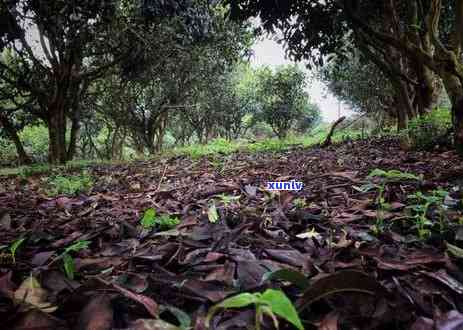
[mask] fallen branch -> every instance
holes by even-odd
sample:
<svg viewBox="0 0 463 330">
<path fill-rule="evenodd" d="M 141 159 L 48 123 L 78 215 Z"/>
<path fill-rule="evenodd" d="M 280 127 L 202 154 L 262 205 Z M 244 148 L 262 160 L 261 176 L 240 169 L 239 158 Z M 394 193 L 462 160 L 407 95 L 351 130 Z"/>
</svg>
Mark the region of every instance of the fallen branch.
<svg viewBox="0 0 463 330">
<path fill-rule="evenodd" d="M 335 129 L 339 124 L 343 122 L 346 118 L 344 115 L 343 117 L 341 117 L 333 123 L 329 132 L 325 140 L 322 144 L 321 147 L 326 147 L 332 144 L 332 143 L 331 139 Z"/>
</svg>

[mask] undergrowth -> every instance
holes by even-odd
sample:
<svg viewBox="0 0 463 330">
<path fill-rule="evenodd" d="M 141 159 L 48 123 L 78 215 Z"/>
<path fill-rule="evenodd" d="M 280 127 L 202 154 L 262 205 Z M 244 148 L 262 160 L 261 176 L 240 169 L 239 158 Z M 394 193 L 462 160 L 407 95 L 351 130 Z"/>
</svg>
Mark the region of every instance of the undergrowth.
<svg viewBox="0 0 463 330">
<path fill-rule="evenodd" d="M 62 195 L 60 194 L 71 195 L 75 195 L 89 190 L 93 185 L 93 178 L 85 171 L 80 174 L 76 175 L 60 175 L 52 176 L 47 179 L 47 194 L 51 196 Z"/>
</svg>

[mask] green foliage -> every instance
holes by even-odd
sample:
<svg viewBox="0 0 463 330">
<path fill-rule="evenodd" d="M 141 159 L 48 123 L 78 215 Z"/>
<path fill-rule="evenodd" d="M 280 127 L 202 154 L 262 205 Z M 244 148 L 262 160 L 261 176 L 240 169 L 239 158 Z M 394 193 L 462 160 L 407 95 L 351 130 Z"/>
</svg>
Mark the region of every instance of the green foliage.
<svg viewBox="0 0 463 330">
<path fill-rule="evenodd" d="M 448 192 L 440 189 L 431 191 L 429 194 L 425 194 L 419 191 L 408 196 L 408 199 L 413 201 L 415 203 L 406 207 L 412 211 L 412 217 L 415 221 L 415 225 L 420 239 L 425 239 L 430 236 L 431 232 L 430 228 L 435 224 L 428 218 L 428 214 L 431 207 L 435 207 L 439 218 L 440 232 L 443 232 L 445 228 L 444 219 L 445 221 L 445 211 L 443 205 L 444 200 L 448 193 Z"/>
<path fill-rule="evenodd" d="M 26 151 L 35 161 L 44 162 L 47 160 L 48 151 L 49 147 L 49 140 L 47 127 L 43 125 L 29 125 L 24 128 L 19 134 L 21 140 Z"/>
<path fill-rule="evenodd" d="M 293 202 L 296 209 L 302 209 L 306 207 L 307 205 L 307 203 L 305 199 L 301 198 L 296 198 Z"/>
<path fill-rule="evenodd" d="M 6 138 L 0 137 L 0 164 L 4 163 L 7 164 L 13 162 L 16 158 L 17 157 L 16 150 L 13 144 L 8 140 Z"/>
<path fill-rule="evenodd" d="M 63 175 L 58 175 L 48 178 L 48 187 L 47 191 L 49 195 L 54 196 L 62 194 L 71 195 L 75 195 L 79 193 L 84 192 L 92 188 L 93 184 L 93 179 L 89 174 L 84 171 L 82 174 L 69 176 Z"/>
<path fill-rule="evenodd" d="M 274 73 L 270 68 L 265 67 L 257 71 L 257 77 L 258 81 L 257 90 L 257 98 L 260 110 L 256 116 L 257 119 L 262 120 L 271 126 L 275 134 L 280 138 L 284 138 L 294 126 L 297 120 L 307 121 L 315 123 L 317 115 L 318 108 L 309 105 L 309 96 L 304 90 L 307 85 L 307 75 L 295 65 L 279 66 Z M 308 125 L 302 124 L 303 127 Z"/>
<path fill-rule="evenodd" d="M 141 224 L 144 229 L 151 229 L 156 226 L 160 231 L 166 231 L 174 228 L 180 223 L 179 219 L 166 214 L 157 216 L 154 208 L 149 208 L 145 210 L 143 218 L 141 220 Z"/>
<path fill-rule="evenodd" d="M 304 107 L 300 117 L 296 119 L 295 127 L 296 131 L 301 134 L 307 133 L 311 131 L 314 127 L 320 123 L 321 119 L 321 111 L 318 105 L 314 103 L 307 103 Z"/>
<path fill-rule="evenodd" d="M 21 245 L 26 239 L 27 238 L 22 238 L 15 240 L 9 247 L 9 251 L 10 251 L 12 258 L 14 264 L 16 260 L 16 253 L 18 249 Z"/>
<path fill-rule="evenodd" d="M 51 172 L 51 168 L 47 165 L 39 164 L 34 165 L 21 167 L 20 167 L 17 172 L 20 177 L 24 179 L 31 177 L 35 175 L 50 173 Z"/>
<path fill-rule="evenodd" d="M 446 108 L 437 108 L 428 114 L 414 119 L 409 122 L 408 134 L 410 138 L 413 148 L 419 150 L 432 150 L 435 146 L 443 144 L 446 145 L 450 144 L 451 140 L 449 133 L 452 123 L 450 110 Z"/>
<path fill-rule="evenodd" d="M 74 260 L 70 253 L 73 252 L 77 252 L 84 249 L 88 248 L 91 242 L 89 241 L 84 240 L 80 240 L 75 243 L 65 248 L 64 252 L 56 259 L 61 259 L 63 262 L 63 267 L 66 275 L 69 279 L 73 280 L 75 276 L 75 265 Z"/>
<path fill-rule="evenodd" d="M 415 180 L 419 181 L 422 180 L 422 177 L 414 175 L 415 174 L 400 171 L 398 170 L 393 170 L 385 171 L 381 169 L 374 169 L 368 176 L 368 178 L 379 177 L 383 179 L 383 181 L 390 182 L 398 182 L 406 180 Z"/>
<path fill-rule="evenodd" d="M 447 243 L 446 242 L 447 250 L 448 252 L 457 258 L 463 258 L 463 249 L 454 245 Z"/>
<path fill-rule="evenodd" d="M 77 252 L 86 248 L 90 245 L 91 241 L 85 240 L 80 240 L 75 243 L 65 248 L 64 253 L 67 254 L 71 252 Z"/>
<path fill-rule="evenodd" d="M 388 108 L 392 110 L 394 106 L 394 99 L 392 96 L 394 93 L 393 87 L 387 78 L 375 64 L 362 61 L 361 54 L 359 51 L 354 51 L 344 56 L 336 56 L 328 63 L 319 69 L 318 73 L 319 79 L 325 83 L 332 94 L 336 96 L 341 101 L 347 104 L 356 112 L 365 114 L 366 113 L 374 115 L 381 114 Z"/>
<path fill-rule="evenodd" d="M 412 180 L 421 181 L 423 177 L 417 176 L 411 173 L 403 172 L 396 170 L 391 170 L 387 171 L 380 169 L 375 169 L 366 177 L 371 181 L 366 184 L 360 187 L 354 187 L 357 191 L 366 192 L 372 190 L 377 190 L 378 193 L 376 198 L 377 210 L 377 215 L 376 224 L 372 228 L 373 232 L 377 234 L 383 231 L 385 226 L 384 221 L 384 213 L 390 209 L 390 204 L 386 202 L 385 196 L 384 196 L 387 184 L 397 182 L 408 180 Z M 374 178 L 380 178 L 379 184 L 373 181 Z"/>
<path fill-rule="evenodd" d="M 209 328 L 210 321 L 218 309 L 230 309 L 247 307 L 251 305 L 255 305 L 256 311 L 255 321 L 256 323 L 256 329 L 260 329 L 260 325 L 264 314 L 270 316 L 273 321 L 276 328 L 278 328 L 278 322 L 275 315 L 284 319 L 290 323 L 298 329 L 303 330 L 304 328 L 295 308 L 292 303 L 281 290 L 268 289 L 263 293 L 243 293 L 226 299 L 220 303 L 214 306 L 210 309 L 206 318 L 206 327 Z"/>
<path fill-rule="evenodd" d="M 119 161 L 97 160 L 80 160 L 78 161 L 72 161 L 67 163 L 66 165 L 56 166 L 41 163 L 28 166 L 21 166 L 13 168 L 4 168 L 0 169 L 0 176 L 4 175 L 6 176 L 13 175 L 17 175 L 21 177 L 26 178 L 36 175 L 47 174 L 51 176 L 54 175 L 62 175 L 70 171 L 82 171 L 87 169 L 93 165 L 111 165 L 123 163 Z"/>
<path fill-rule="evenodd" d="M 244 145 L 242 141 L 228 141 L 222 138 L 218 138 L 205 145 L 198 144 L 194 144 L 187 147 L 178 148 L 174 148 L 171 152 L 175 155 L 187 155 L 194 159 L 198 159 L 205 156 L 218 154 L 222 154 L 227 155 L 237 151 Z"/>
<path fill-rule="evenodd" d="M 145 210 L 143 217 L 141 220 L 141 225 L 144 227 L 142 228 L 150 229 L 155 226 L 156 215 L 156 211 L 152 208 L 147 208 L 149 209 Z"/>
<path fill-rule="evenodd" d="M 72 280 L 74 279 L 75 271 L 75 266 L 73 257 L 68 254 L 64 254 L 62 257 L 64 270 L 67 277 Z"/>
<path fill-rule="evenodd" d="M 209 207 L 208 213 L 207 213 L 209 221 L 212 223 L 216 223 L 219 219 L 219 215 L 216 207 L 214 203 Z"/>
<path fill-rule="evenodd" d="M 221 194 L 217 196 L 225 207 L 226 207 L 232 203 L 239 200 L 242 197 L 240 196 L 231 196 L 223 194 Z"/>
</svg>

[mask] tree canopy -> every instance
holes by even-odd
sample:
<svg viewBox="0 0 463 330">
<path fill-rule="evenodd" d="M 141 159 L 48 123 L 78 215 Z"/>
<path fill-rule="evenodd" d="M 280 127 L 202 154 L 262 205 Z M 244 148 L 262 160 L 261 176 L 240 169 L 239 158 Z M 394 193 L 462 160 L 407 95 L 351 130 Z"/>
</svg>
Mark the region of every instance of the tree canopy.
<svg viewBox="0 0 463 330">
<path fill-rule="evenodd" d="M 408 119 L 427 112 L 432 108 L 439 93 L 439 81 L 443 85 L 452 103 L 452 114 L 454 126 L 454 140 L 458 150 L 463 151 L 463 63 L 461 55 L 462 37 L 463 5 L 461 1 L 429 0 L 413 0 L 405 2 L 396 0 L 373 1 L 352 0 L 302 1 L 256 0 L 242 1 L 227 1 L 231 7 L 231 15 L 238 19 L 259 16 L 265 29 L 271 33 L 276 29 L 283 31 L 283 39 L 286 44 L 288 54 L 296 59 L 305 58 L 316 64 L 321 65 L 325 56 L 348 56 L 353 47 L 359 49 L 388 79 L 394 88 L 396 97 L 400 102 L 400 109 L 397 113 L 399 128 L 407 128 Z"/>
</svg>

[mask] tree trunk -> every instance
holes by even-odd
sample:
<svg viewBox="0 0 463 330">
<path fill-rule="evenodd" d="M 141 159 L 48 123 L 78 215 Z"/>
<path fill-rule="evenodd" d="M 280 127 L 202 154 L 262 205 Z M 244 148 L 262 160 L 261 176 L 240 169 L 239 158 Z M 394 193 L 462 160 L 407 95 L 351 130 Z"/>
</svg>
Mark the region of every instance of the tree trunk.
<svg viewBox="0 0 463 330">
<path fill-rule="evenodd" d="M 27 154 L 24 148 L 15 128 L 7 118 L 3 116 L 0 116 L 0 123 L 4 128 L 7 134 L 11 140 L 14 144 L 17 152 L 19 164 L 22 165 L 28 164 L 32 163 L 31 159 Z"/>
<path fill-rule="evenodd" d="M 455 147 L 458 153 L 463 156 L 463 85 L 458 77 L 454 75 L 450 74 L 443 74 L 442 76 L 443 82 L 452 104 L 452 119 L 454 131 L 454 141 Z"/>
<path fill-rule="evenodd" d="M 463 95 L 461 95 L 457 101 L 452 106 L 452 110 L 454 123 L 455 139 L 454 143 L 458 153 L 463 156 Z"/>
<path fill-rule="evenodd" d="M 67 152 L 67 161 L 69 161 L 73 160 L 76 154 L 77 148 L 77 141 L 79 140 L 80 132 L 80 118 L 73 118 L 72 122 L 69 145 Z"/>
<path fill-rule="evenodd" d="M 429 113 L 436 106 L 441 89 L 442 86 L 435 81 L 437 80 L 432 71 L 421 63 L 419 63 L 416 70 L 418 78 L 419 86 L 416 86 L 417 98 L 417 106 L 419 116 Z"/>
<path fill-rule="evenodd" d="M 323 143 L 322 142 L 321 147 L 326 147 L 332 144 L 332 136 L 337 126 L 343 122 L 346 118 L 344 115 L 343 117 L 341 117 L 333 123 L 327 136 Z"/>
<path fill-rule="evenodd" d="M 49 163 L 54 164 L 65 164 L 67 158 L 66 141 L 66 119 L 64 105 L 64 100 L 51 106 L 49 110 L 48 126 L 49 136 Z"/>
</svg>

